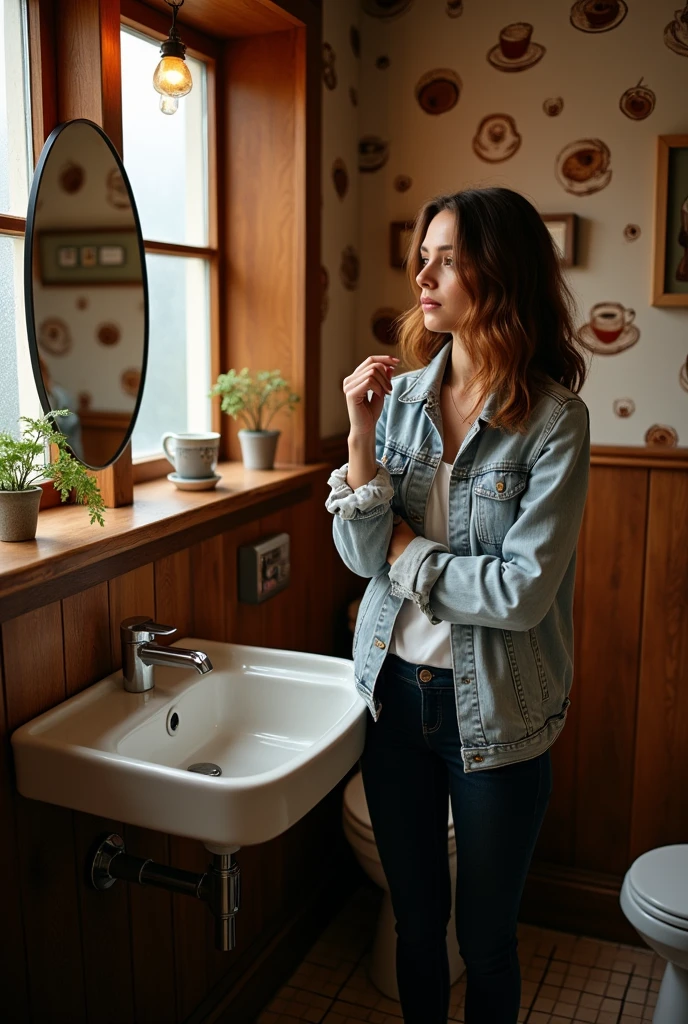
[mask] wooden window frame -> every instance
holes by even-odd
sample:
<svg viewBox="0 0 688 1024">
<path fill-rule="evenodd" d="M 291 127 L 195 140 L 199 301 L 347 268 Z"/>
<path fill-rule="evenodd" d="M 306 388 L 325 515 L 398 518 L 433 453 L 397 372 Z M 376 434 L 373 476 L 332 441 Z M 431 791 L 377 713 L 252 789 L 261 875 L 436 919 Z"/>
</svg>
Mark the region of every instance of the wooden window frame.
<svg viewBox="0 0 688 1024">
<path fill-rule="evenodd" d="M 205 40 L 196 32 L 188 32 L 185 26 L 180 26 L 188 55 L 204 63 L 206 68 L 208 171 L 208 246 L 169 243 L 144 239 L 145 253 L 173 256 L 201 258 L 207 261 L 209 285 L 210 380 L 208 389 L 220 372 L 219 246 L 218 241 L 218 168 L 217 72 L 218 50 L 211 40 Z M 122 0 L 120 7 L 120 23 L 122 27 L 130 28 L 152 39 L 162 41 L 167 38 L 171 20 L 135 0 Z M 162 454 L 132 459 L 134 484 L 163 477 L 169 473 L 171 466 Z M 220 432 L 220 410 L 217 403 L 213 403 L 211 414 L 211 430 Z M 225 455 L 221 449 L 220 459 Z"/>
</svg>

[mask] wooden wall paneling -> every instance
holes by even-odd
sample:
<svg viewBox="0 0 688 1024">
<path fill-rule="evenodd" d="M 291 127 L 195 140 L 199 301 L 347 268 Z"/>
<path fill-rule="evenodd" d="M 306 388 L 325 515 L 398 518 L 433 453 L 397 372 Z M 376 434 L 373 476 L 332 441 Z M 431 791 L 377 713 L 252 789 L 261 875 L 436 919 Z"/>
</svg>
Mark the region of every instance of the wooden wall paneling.
<svg viewBox="0 0 688 1024">
<path fill-rule="evenodd" d="M 156 622 L 177 627 L 177 632 L 169 637 L 159 637 L 160 643 L 172 643 L 192 634 L 192 588 L 191 573 L 192 565 L 190 548 L 185 548 L 176 553 L 157 559 L 154 564 L 155 604 Z"/>
<path fill-rule="evenodd" d="M 31 1021 L 41 1024 L 46 1021 L 76 1024 L 86 1020 L 83 961 L 76 882 L 74 869 L 75 857 L 72 812 L 64 808 L 24 798 L 16 793 L 21 900 L 24 919 L 29 982 Z M 54 603 L 6 622 L 2 626 L 8 729 L 12 731 L 66 698 L 60 603 Z"/>
<path fill-rule="evenodd" d="M 225 591 L 226 595 L 226 637 L 229 642 L 250 645 L 262 645 L 262 606 L 258 604 L 251 604 L 239 601 L 238 592 L 238 550 L 241 545 L 258 542 L 262 538 L 261 519 L 255 519 L 231 530 L 224 534 Z"/>
<path fill-rule="evenodd" d="M 127 885 L 118 883 L 104 893 L 94 890 L 87 876 L 87 861 L 96 838 L 108 831 L 124 835 L 122 822 L 74 811 L 74 836 L 77 880 L 84 958 L 87 1016 L 89 1021 L 112 1020 L 122 1024 L 133 1024 L 135 1018 L 132 986 L 130 918 Z M 72 696 L 108 675 L 112 669 L 108 585 L 101 583 L 62 601 L 66 695 Z M 108 935 L 108 955 L 103 957 L 103 935 Z"/>
<path fill-rule="evenodd" d="M 578 685 L 578 745 L 575 826 L 576 839 L 575 860 L 577 867 L 623 876 L 629 865 L 628 859 L 633 791 L 632 766 L 634 759 L 642 603 L 643 559 L 639 556 L 646 544 L 648 473 L 643 470 L 592 467 L 590 490 L 586 508 L 586 598 L 581 639 L 582 647 Z"/>
<path fill-rule="evenodd" d="M 277 462 L 302 462 L 304 449 L 305 362 L 304 357 L 304 249 L 303 230 L 304 156 L 300 123 L 304 116 L 301 87 L 303 52 L 296 30 L 230 40 L 223 51 L 223 69 L 225 122 L 223 128 L 225 184 L 225 278 L 221 284 L 226 347 L 222 363 L 254 371 L 277 367 L 302 399 L 291 413 L 282 408 L 269 425 L 282 431 L 277 448 Z M 231 460 L 242 458 L 237 431 L 246 424 L 224 416 L 223 432 L 229 439 L 228 449 Z"/>
<path fill-rule="evenodd" d="M 174 973 L 174 946 L 172 934 L 172 894 L 163 890 L 130 884 L 128 893 L 132 930 L 132 964 L 136 1020 L 176 1020 Z M 156 618 L 154 574 L 154 563 L 149 563 L 109 581 L 110 623 L 113 663 L 118 669 L 121 665 L 119 627 L 122 619 L 139 614 Z M 127 851 L 136 856 L 147 856 L 160 863 L 169 863 L 168 837 L 162 833 L 126 824 L 123 833 Z"/>
<path fill-rule="evenodd" d="M 588 530 L 588 512 L 586 506 L 581 527 L 577 550 L 573 613 L 574 629 L 573 680 L 570 693 L 571 703 L 564 728 L 551 749 L 553 791 L 534 854 L 534 860 L 565 865 L 573 865 L 575 861 L 575 817 L 570 811 L 576 804 L 577 756 L 579 747 L 578 736 L 580 726 L 583 688 L 583 649 L 584 623 L 587 607 L 585 583 L 588 573 L 594 573 L 594 565 L 588 566 L 588 547 L 586 541 Z"/>
<path fill-rule="evenodd" d="M 6 724 L 5 699 L 3 684 L 2 660 L 0 656 L 0 827 L 2 831 L 2 840 L 0 844 L 0 872 L 5 881 L 0 894 L 0 990 L 2 994 L 3 1012 L 9 1024 L 19 1024 L 30 1019 L 29 1010 L 27 969 L 25 947 L 24 926 L 18 881 L 19 875 L 15 813 L 13 794 L 13 777 L 10 732 Z"/>
<path fill-rule="evenodd" d="M 688 842 L 688 479 L 687 473 L 663 470 L 651 472 L 643 606 L 642 645 L 635 753 L 633 812 L 628 862 L 654 847 Z"/>
<path fill-rule="evenodd" d="M 108 587 L 107 583 L 102 583 L 64 599 L 62 603 L 64 642 L 66 696 L 70 697 L 110 674 L 112 670 L 111 642 Z"/>
<path fill-rule="evenodd" d="M 192 636 L 222 642 L 226 639 L 224 552 L 222 534 L 217 535 L 194 545 L 190 549 L 191 568 L 192 622 Z"/>
</svg>

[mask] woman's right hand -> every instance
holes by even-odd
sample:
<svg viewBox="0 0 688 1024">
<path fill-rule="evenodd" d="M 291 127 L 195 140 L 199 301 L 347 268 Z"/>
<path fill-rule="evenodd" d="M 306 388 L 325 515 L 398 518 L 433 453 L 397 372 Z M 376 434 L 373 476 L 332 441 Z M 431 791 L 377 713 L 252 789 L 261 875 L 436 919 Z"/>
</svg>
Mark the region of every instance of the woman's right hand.
<svg viewBox="0 0 688 1024">
<path fill-rule="evenodd" d="M 391 376 L 395 371 L 400 360 L 390 355 L 370 355 L 350 375 L 344 378 L 343 385 L 350 422 L 349 437 L 355 436 L 359 437 L 374 432 L 384 404 L 385 395 L 392 392 Z M 366 397 L 369 390 L 374 392 L 370 400 Z"/>
</svg>

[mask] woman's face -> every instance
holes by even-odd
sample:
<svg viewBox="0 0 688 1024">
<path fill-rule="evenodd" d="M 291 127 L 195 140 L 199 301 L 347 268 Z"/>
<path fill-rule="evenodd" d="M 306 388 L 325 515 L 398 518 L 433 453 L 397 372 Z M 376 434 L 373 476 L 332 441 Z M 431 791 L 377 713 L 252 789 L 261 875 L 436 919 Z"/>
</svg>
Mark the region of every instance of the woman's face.
<svg viewBox="0 0 688 1024">
<path fill-rule="evenodd" d="M 417 283 L 421 289 L 420 299 L 424 313 L 425 325 L 429 330 L 440 333 L 453 331 L 457 322 L 467 307 L 469 301 L 456 272 L 453 248 L 453 238 L 455 218 L 451 211 L 443 210 L 434 216 L 428 226 L 420 253 L 422 267 L 416 278 Z M 438 305 L 424 305 L 422 301 L 427 298 Z"/>
</svg>

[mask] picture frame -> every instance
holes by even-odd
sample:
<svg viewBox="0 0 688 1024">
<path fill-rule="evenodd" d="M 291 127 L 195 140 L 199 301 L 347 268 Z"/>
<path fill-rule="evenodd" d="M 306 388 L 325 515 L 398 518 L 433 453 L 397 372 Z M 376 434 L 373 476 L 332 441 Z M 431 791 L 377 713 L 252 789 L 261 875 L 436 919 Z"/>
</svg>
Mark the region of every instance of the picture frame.
<svg viewBox="0 0 688 1024">
<path fill-rule="evenodd" d="M 410 221 L 396 221 L 390 223 L 390 266 L 400 268 L 405 267 L 405 257 L 413 230 L 414 224 Z"/>
<path fill-rule="evenodd" d="M 114 285 L 141 285 L 142 277 L 138 236 L 134 229 L 105 228 L 101 230 L 51 230 L 39 232 L 37 236 L 37 276 L 43 286 L 68 286 L 83 287 L 87 285 L 107 286 Z"/>
<path fill-rule="evenodd" d="M 561 214 L 541 214 L 541 218 L 548 229 L 556 246 L 560 253 L 562 265 L 568 267 L 577 265 L 577 251 L 578 215 L 571 213 Z"/>
<path fill-rule="evenodd" d="M 688 307 L 688 134 L 657 136 L 656 153 L 655 198 L 653 232 L 653 271 L 651 293 L 651 306 Z"/>
</svg>

